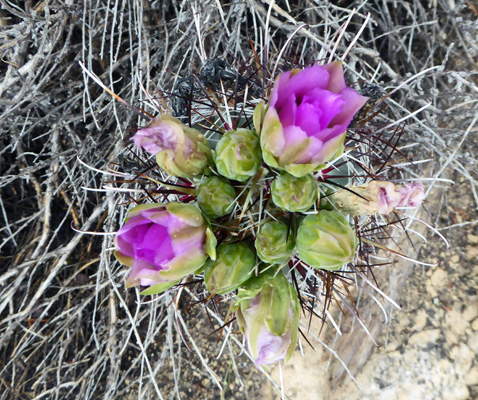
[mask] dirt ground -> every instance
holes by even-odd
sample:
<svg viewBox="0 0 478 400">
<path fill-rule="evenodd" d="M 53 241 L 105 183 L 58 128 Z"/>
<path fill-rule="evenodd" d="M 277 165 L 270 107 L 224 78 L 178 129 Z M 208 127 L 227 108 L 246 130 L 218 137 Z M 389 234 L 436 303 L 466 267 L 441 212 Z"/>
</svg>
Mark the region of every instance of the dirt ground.
<svg viewBox="0 0 478 400">
<path fill-rule="evenodd" d="M 478 122 L 478 2 L 453 0 L 364 2 L 349 0 L 336 2 L 300 0 L 192 1 L 0 0 L 0 400 L 47 399 L 267 399 L 340 400 L 367 399 L 421 399 L 478 400 Z M 137 290 L 127 290 L 123 284 L 128 271 L 112 258 L 112 234 L 124 220 L 130 193 L 111 190 L 113 171 L 135 168 L 129 137 L 144 121 L 134 107 L 154 114 L 152 104 L 170 101 L 177 79 L 199 71 L 203 56 L 227 59 L 241 74 L 254 57 L 251 44 L 264 51 L 265 38 L 273 62 L 287 43 L 282 67 L 326 59 L 334 49 L 336 57 L 343 57 L 348 79 L 360 87 L 370 80 L 389 92 L 398 87 L 377 119 L 377 127 L 406 117 L 401 144 L 419 163 L 417 168 L 403 167 L 397 172 L 396 179 L 421 179 L 429 194 L 417 216 L 427 224 L 413 223 L 417 254 L 403 238 L 400 242 L 408 254 L 430 266 L 393 258 L 393 264 L 376 271 L 380 288 L 402 307 L 395 308 L 382 296 L 376 296 L 385 311 L 370 297 L 364 295 L 359 306 L 360 317 L 378 345 L 374 344 L 354 317 L 333 307 L 330 314 L 340 323 L 341 336 L 329 322 L 320 333 L 321 321 L 304 319 L 302 330 L 313 348 L 304 339 L 289 364 L 264 375 L 251 363 L 235 325 L 220 330 L 229 312 L 226 300 L 204 308 L 202 291 L 186 286 L 181 292 L 144 300 Z M 100 82 L 132 106 L 122 104 L 83 71 L 94 73 Z"/>
</svg>

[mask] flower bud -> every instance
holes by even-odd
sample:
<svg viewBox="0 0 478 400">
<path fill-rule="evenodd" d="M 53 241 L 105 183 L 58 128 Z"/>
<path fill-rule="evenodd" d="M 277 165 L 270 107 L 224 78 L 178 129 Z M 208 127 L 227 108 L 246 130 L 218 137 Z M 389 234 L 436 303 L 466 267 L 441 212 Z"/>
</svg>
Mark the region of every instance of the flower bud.
<svg viewBox="0 0 478 400">
<path fill-rule="evenodd" d="M 211 218 L 219 218 L 229 213 L 233 210 L 236 193 L 234 188 L 224 180 L 216 176 L 212 176 L 203 180 L 197 189 L 197 201 L 200 208 L 204 214 Z"/>
<path fill-rule="evenodd" d="M 358 186 L 350 186 L 348 190 L 338 190 L 327 198 L 335 207 L 341 211 L 353 215 L 371 215 L 377 213 L 387 215 L 393 211 L 396 207 L 401 207 L 405 206 L 416 207 L 420 205 L 424 195 L 423 186 L 419 183 L 411 183 L 405 186 L 395 186 L 392 182 L 376 181 L 372 181 L 366 184 Z"/>
<path fill-rule="evenodd" d="M 204 278 L 207 290 L 213 294 L 223 295 L 232 292 L 241 286 L 245 281 L 249 279 L 256 264 L 255 254 L 245 243 L 234 243 L 232 244 L 221 244 L 217 250 L 217 257 L 215 261 L 210 260 L 206 265 Z"/>
<path fill-rule="evenodd" d="M 272 183 L 271 188 L 272 199 L 275 204 L 282 209 L 293 212 L 301 212 L 306 211 L 311 208 L 318 198 L 318 187 L 317 183 L 311 175 L 306 175 L 300 178 L 298 178 L 286 172 L 282 172 Z"/>
<path fill-rule="evenodd" d="M 145 286 L 155 285 L 159 290 L 147 294 L 157 293 L 199 269 L 205 262 L 208 255 L 214 256 L 215 246 L 215 237 L 206 225 L 203 217 L 197 208 L 188 204 L 173 202 L 165 206 L 161 204 L 140 205 L 130 210 L 126 222 L 118 232 L 115 238 L 115 256 L 122 263 L 132 268 L 126 283 L 128 287 L 140 285 Z"/>
<path fill-rule="evenodd" d="M 358 242 L 356 235 L 344 216 L 336 211 L 329 211 L 323 210 L 316 214 L 306 216 L 299 226 L 296 243 L 300 259 L 304 262 L 313 267 L 319 269 L 336 270 L 340 269 L 343 265 L 353 260 Z"/>
<path fill-rule="evenodd" d="M 294 248 L 294 242 L 290 234 L 289 229 L 285 224 L 279 221 L 268 221 L 261 226 L 257 234 L 255 241 L 255 249 L 256 247 L 258 257 L 263 261 L 270 264 L 282 264 L 288 261 Z"/>
<path fill-rule="evenodd" d="M 139 146 L 151 154 L 156 155 L 156 160 L 159 166 L 172 176 L 189 178 L 204 173 L 212 162 L 212 154 L 207 140 L 202 133 L 185 125 L 175 118 L 170 115 L 163 115 L 154 119 L 149 125 L 142 129 L 138 130 L 132 138 L 138 148 Z"/>
<path fill-rule="evenodd" d="M 215 161 L 218 172 L 223 176 L 230 179 L 243 182 L 255 175 L 260 166 L 262 161 L 259 143 L 259 139 L 253 131 L 245 129 L 239 129 L 226 132 L 217 144 L 215 151 Z"/>
<path fill-rule="evenodd" d="M 236 305 L 236 314 L 239 327 L 245 336 L 249 350 L 257 366 L 274 364 L 281 361 L 290 359 L 297 343 L 300 307 L 296 292 L 285 276 L 280 273 L 275 277 L 273 273 L 261 273 L 257 278 L 249 280 L 246 286 L 238 290 Z"/>
</svg>

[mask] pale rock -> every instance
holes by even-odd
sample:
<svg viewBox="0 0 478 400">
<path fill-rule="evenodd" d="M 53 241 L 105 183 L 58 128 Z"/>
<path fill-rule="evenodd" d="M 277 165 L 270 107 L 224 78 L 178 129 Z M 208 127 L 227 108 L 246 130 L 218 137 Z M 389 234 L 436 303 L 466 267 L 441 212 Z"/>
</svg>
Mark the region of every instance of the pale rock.
<svg viewBox="0 0 478 400">
<path fill-rule="evenodd" d="M 464 378 L 470 369 L 474 360 L 475 355 L 468 346 L 463 343 L 453 347 L 450 353 L 450 357 L 454 362 L 455 372 L 460 376 Z"/>
<path fill-rule="evenodd" d="M 426 290 L 428 294 L 428 297 L 432 298 L 436 298 L 438 295 L 438 293 L 433 285 L 432 285 L 430 280 L 428 279 L 426 282 Z"/>
<path fill-rule="evenodd" d="M 478 366 L 475 365 L 475 366 L 470 369 L 467 373 L 464 378 L 466 385 L 470 386 L 474 385 L 478 385 Z"/>
<path fill-rule="evenodd" d="M 478 246 L 474 245 L 470 245 L 466 247 L 466 255 L 468 259 L 475 259 L 475 261 L 478 257 Z"/>
<path fill-rule="evenodd" d="M 454 255 L 450 257 L 450 262 L 454 264 L 460 263 L 459 262 L 460 260 L 460 256 L 458 254 L 454 254 Z"/>
<path fill-rule="evenodd" d="M 463 335 L 466 329 L 470 324 L 463 318 L 462 313 L 455 308 L 445 313 L 445 320 L 446 326 L 450 329 L 458 336 Z"/>
<path fill-rule="evenodd" d="M 414 345 L 420 346 L 421 347 L 425 347 L 430 343 L 436 343 L 436 342 L 440 336 L 440 330 L 438 329 L 429 329 L 431 330 L 426 330 L 416 333 L 410 337 L 409 342 L 409 344 Z"/>
<path fill-rule="evenodd" d="M 439 398 L 443 399 L 452 400 L 450 399 L 457 400 L 468 400 L 470 399 L 469 395 L 469 391 L 465 384 L 457 384 L 453 386 L 444 387 L 443 389 L 442 396 Z"/>
<path fill-rule="evenodd" d="M 471 324 L 471 327 L 473 331 L 478 331 L 478 318 L 474 320 L 473 320 Z"/>
<path fill-rule="evenodd" d="M 448 345 L 453 345 L 458 343 L 459 337 L 457 334 L 450 329 L 445 329 L 444 332 L 445 339 Z"/>
<path fill-rule="evenodd" d="M 469 234 L 468 237 L 468 241 L 471 243 L 478 244 L 478 235 Z"/>
<path fill-rule="evenodd" d="M 444 288 L 448 280 L 447 279 L 448 274 L 445 270 L 441 268 L 437 268 L 433 273 L 431 277 L 431 282 L 432 286 L 438 289 Z"/>
<path fill-rule="evenodd" d="M 303 356 L 300 351 L 295 351 L 289 361 L 281 367 L 285 392 L 295 398 L 305 400 L 327 400 L 330 394 L 329 374 L 326 368 L 327 361 L 329 353 L 325 354 L 324 348 L 314 342 L 315 351 L 305 342 L 303 342 Z M 271 375 L 276 382 L 280 382 L 280 370 L 278 365 L 272 371 Z M 311 331 L 319 331 L 320 327 L 320 322 L 318 318 L 312 321 Z M 269 385 L 269 392 L 275 392 L 275 398 L 280 399 L 280 394 L 276 389 L 272 389 Z"/>
<path fill-rule="evenodd" d="M 449 360 L 447 359 L 440 359 L 438 362 L 437 366 L 439 371 L 442 376 L 445 376 L 452 372 L 453 368 L 453 366 Z"/>
<path fill-rule="evenodd" d="M 427 320 L 428 315 L 424 309 L 419 309 L 416 313 L 416 314 L 412 316 L 413 315 L 410 316 L 412 319 L 414 323 L 414 328 L 419 331 L 423 330 L 425 327 Z"/>
<path fill-rule="evenodd" d="M 462 317 L 468 322 L 474 320 L 478 315 L 478 299 L 476 299 L 476 301 L 472 304 L 468 305 L 465 309 L 462 314 Z"/>
<path fill-rule="evenodd" d="M 473 352 L 476 354 L 478 354 L 478 334 L 475 332 L 468 334 L 468 339 L 467 344 L 468 346 L 471 350 Z M 478 364 L 478 359 L 477 362 Z"/>
</svg>

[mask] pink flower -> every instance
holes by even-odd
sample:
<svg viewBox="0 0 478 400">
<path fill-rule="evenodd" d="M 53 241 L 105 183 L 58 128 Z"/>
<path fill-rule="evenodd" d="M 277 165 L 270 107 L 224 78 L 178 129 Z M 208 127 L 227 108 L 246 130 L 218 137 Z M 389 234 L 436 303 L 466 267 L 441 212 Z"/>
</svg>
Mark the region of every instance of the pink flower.
<svg viewBox="0 0 478 400">
<path fill-rule="evenodd" d="M 418 207 L 422 202 L 424 198 L 424 189 L 421 183 L 416 182 L 412 182 L 405 186 L 398 189 L 401 195 L 401 199 L 398 207 L 406 206 L 413 207 Z"/>
<path fill-rule="evenodd" d="M 378 190 L 377 198 L 378 208 L 378 213 L 383 214 L 388 214 L 393 211 L 397 207 L 418 207 L 421 203 L 424 197 L 424 187 L 419 183 L 411 183 L 401 187 L 395 187 L 391 182 L 382 182 L 372 181 L 369 185 L 370 188 L 372 183 L 375 190 Z"/>
<path fill-rule="evenodd" d="M 183 124 L 177 119 L 169 115 L 161 115 L 160 117 L 154 118 L 150 124 L 144 128 L 138 130 L 132 139 L 138 148 L 142 148 L 149 153 L 156 156 L 156 160 L 159 166 L 171 175 L 178 177 L 184 177 L 189 178 L 205 172 L 212 161 L 212 154 L 207 140 L 202 133 Z"/>
<path fill-rule="evenodd" d="M 286 359 L 287 354 L 291 345 L 295 347 L 292 343 L 290 330 L 288 330 L 282 335 L 276 335 L 272 333 L 266 323 L 262 320 L 262 324 L 255 329 L 252 328 L 258 313 L 261 314 L 260 309 L 260 304 L 261 294 L 259 294 L 250 301 L 250 307 L 243 312 L 242 316 L 246 326 L 251 328 L 245 331 L 249 350 L 255 359 L 255 363 L 257 367 L 264 365 L 270 365 Z"/>
<path fill-rule="evenodd" d="M 207 258 L 207 250 L 210 246 L 206 224 L 199 210 L 192 205 L 172 202 L 165 206 L 158 204 L 141 205 L 132 209 L 129 213 L 125 225 L 119 230 L 115 239 L 116 250 L 115 255 L 120 262 L 132 268 L 127 280 L 127 287 L 140 285 L 145 286 L 168 282 L 175 282 L 194 272 L 204 264 Z"/>
<path fill-rule="evenodd" d="M 266 111 L 262 103 L 255 109 L 254 124 L 260 135 L 264 160 L 269 166 L 285 170 L 293 175 L 300 177 L 320 168 L 322 164 L 335 158 L 342 149 L 347 129 L 355 114 L 368 100 L 350 88 L 346 88 L 341 61 L 322 66 L 316 65 L 302 70 L 296 69 L 283 73 L 277 78 Z"/>
</svg>

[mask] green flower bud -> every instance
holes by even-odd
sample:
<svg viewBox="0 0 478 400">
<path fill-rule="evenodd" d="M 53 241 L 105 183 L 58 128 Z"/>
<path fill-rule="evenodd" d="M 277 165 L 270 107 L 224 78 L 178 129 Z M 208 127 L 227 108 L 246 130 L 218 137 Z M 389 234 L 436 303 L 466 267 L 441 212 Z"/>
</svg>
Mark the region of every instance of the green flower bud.
<svg viewBox="0 0 478 400">
<path fill-rule="evenodd" d="M 293 212 L 301 212 L 306 211 L 311 208 L 318 198 L 318 184 L 311 175 L 306 175 L 300 178 L 298 178 L 286 172 L 282 172 L 273 182 L 271 186 L 272 199 L 275 204 L 282 209 Z"/>
<path fill-rule="evenodd" d="M 204 214 L 211 218 L 219 218 L 231 212 L 234 207 L 234 201 L 236 197 L 235 189 L 228 183 L 224 180 L 216 176 L 212 176 L 203 180 L 197 189 L 197 201 L 200 208 Z"/>
<path fill-rule="evenodd" d="M 223 295 L 232 292 L 241 286 L 245 281 L 249 279 L 256 264 L 255 255 L 253 251 L 244 243 L 234 243 L 232 244 L 221 244 L 217 249 L 217 256 L 215 261 L 209 260 L 206 265 L 204 278 L 206 287 L 209 293 Z"/>
<path fill-rule="evenodd" d="M 223 176 L 233 180 L 243 182 L 255 175 L 260 166 L 262 161 L 259 139 L 253 131 L 245 129 L 237 129 L 239 130 L 229 131 L 218 141 L 215 151 L 215 161 L 218 172 Z"/>
<path fill-rule="evenodd" d="M 282 264 L 288 261 L 294 248 L 294 244 L 287 225 L 279 221 L 268 221 L 261 226 L 256 236 L 255 245 L 258 257 L 263 261 L 270 264 Z"/>
<path fill-rule="evenodd" d="M 273 271 L 260 274 L 257 278 L 249 280 L 246 286 L 239 289 L 235 308 L 239 327 L 246 337 L 248 348 L 257 366 L 274 364 L 283 360 L 287 361 L 292 355 L 297 343 L 300 309 L 296 292 L 285 276 L 280 273 L 275 277 Z"/>
<path fill-rule="evenodd" d="M 310 215 L 304 218 L 299 227 L 296 242 L 300 259 L 304 262 L 317 269 L 338 270 L 345 264 L 353 260 L 358 242 L 356 235 L 344 216 L 336 211 L 330 211 L 322 210 L 318 214 Z"/>
</svg>

